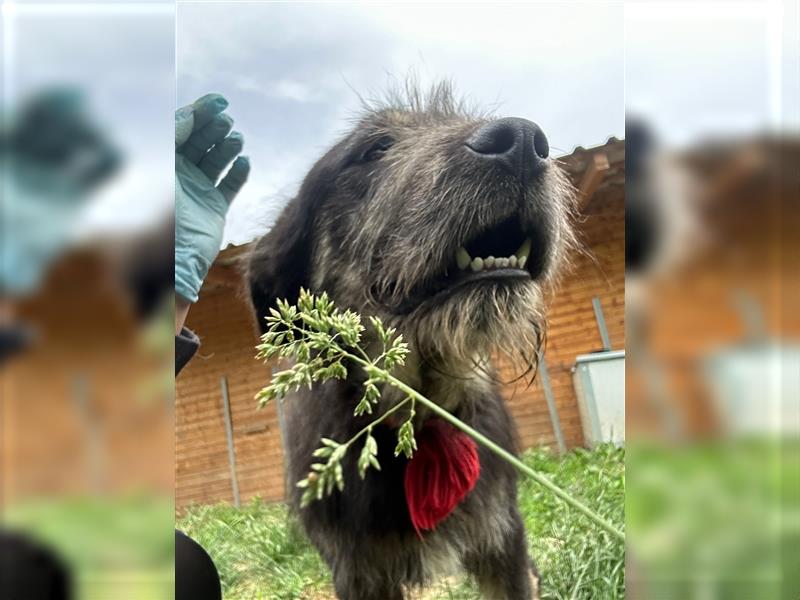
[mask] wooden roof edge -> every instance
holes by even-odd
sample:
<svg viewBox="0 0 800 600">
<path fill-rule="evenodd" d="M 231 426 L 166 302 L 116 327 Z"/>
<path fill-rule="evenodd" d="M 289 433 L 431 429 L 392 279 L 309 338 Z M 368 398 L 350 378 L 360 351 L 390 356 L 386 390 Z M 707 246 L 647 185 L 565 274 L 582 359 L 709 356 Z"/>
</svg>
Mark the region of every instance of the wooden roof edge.
<svg viewBox="0 0 800 600">
<path fill-rule="evenodd" d="M 570 154 L 559 157 L 556 160 L 561 163 L 563 167 L 574 176 L 579 173 L 583 173 L 591 164 L 593 155 L 604 154 L 607 158 L 610 165 L 614 165 L 624 162 L 625 154 L 625 141 L 611 136 L 606 143 L 588 148 L 581 146 L 577 146 Z"/>
<path fill-rule="evenodd" d="M 609 158 L 605 152 L 599 152 L 592 155 L 585 170 L 578 186 L 579 198 L 579 205 L 580 209 L 584 209 L 589 203 L 600 185 L 606 176 L 610 168 Z"/>
</svg>

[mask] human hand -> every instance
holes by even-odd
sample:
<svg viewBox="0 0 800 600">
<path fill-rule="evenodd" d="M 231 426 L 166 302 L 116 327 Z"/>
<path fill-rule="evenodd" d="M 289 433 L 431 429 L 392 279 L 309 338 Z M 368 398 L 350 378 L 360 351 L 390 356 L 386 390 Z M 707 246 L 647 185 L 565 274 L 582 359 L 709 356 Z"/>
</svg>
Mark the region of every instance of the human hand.
<svg viewBox="0 0 800 600">
<path fill-rule="evenodd" d="M 231 132 L 234 120 L 222 113 L 229 104 L 220 94 L 207 94 L 190 105 L 176 110 L 176 153 L 175 158 L 176 180 L 175 271 L 175 289 L 180 296 L 191 302 L 196 302 L 205 276 L 220 250 L 226 215 L 230 204 L 245 183 L 250 170 L 249 159 L 239 155 L 243 147 L 243 136 L 237 132 Z M 233 160 L 232 165 L 225 176 L 221 176 Z"/>
<path fill-rule="evenodd" d="M 5 193 L 0 195 L 0 296 L 17 297 L 29 294 L 36 290 L 49 267 L 71 240 L 75 223 L 94 190 L 109 179 L 121 164 L 121 156 L 88 109 L 86 98 L 77 90 L 68 87 L 44 90 L 21 105 L 9 119 L 10 126 L 0 133 L 0 179 Z"/>
</svg>

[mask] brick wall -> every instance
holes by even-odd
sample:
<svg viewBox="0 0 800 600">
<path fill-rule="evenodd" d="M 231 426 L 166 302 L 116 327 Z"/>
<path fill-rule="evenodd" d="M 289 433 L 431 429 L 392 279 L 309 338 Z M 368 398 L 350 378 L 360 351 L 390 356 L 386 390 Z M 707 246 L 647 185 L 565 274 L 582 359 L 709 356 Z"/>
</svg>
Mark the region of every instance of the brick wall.
<svg viewBox="0 0 800 600">
<path fill-rule="evenodd" d="M 257 338 L 254 320 L 246 303 L 238 294 L 222 289 L 203 297 L 190 313 L 187 325 L 201 335 L 202 345 L 199 353 L 185 368 L 177 380 L 175 439 L 176 447 L 176 508 L 180 509 L 192 503 L 232 502 L 233 498 L 224 417 L 221 384 L 222 377 L 227 378 L 239 489 L 242 502 L 257 495 L 270 500 L 283 498 L 283 457 L 275 405 L 259 410 L 253 396 L 269 381 L 269 368 L 254 360 Z"/>
</svg>

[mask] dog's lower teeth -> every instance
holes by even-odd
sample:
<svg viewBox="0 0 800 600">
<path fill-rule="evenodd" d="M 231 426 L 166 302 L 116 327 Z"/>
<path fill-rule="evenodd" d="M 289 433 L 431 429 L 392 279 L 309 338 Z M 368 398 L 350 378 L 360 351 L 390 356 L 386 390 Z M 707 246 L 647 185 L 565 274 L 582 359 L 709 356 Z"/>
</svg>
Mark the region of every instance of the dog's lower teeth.
<svg viewBox="0 0 800 600">
<path fill-rule="evenodd" d="M 509 257 L 497 258 L 493 256 L 489 256 L 485 258 L 478 257 L 472 258 L 463 246 L 459 247 L 456 253 L 456 262 L 459 269 L 462 270 L 470 269 L 475 273 L 485 270 L 496 269 L 515 268 L 524 269 L 532 243 L 530 238 L 524 241 L 517 252 Z"/>
</svg>

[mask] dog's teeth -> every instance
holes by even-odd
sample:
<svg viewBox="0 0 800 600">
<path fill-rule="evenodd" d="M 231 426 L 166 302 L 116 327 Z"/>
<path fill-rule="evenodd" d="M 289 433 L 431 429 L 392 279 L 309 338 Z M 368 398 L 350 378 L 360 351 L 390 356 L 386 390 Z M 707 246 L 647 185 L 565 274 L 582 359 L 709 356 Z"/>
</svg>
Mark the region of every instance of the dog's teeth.
<svg viewBox="0 0 800 600">
<path fill-rule="evenodd" d="M 459 247 L 456 255 L 457 265 L 460 270 L 465 270 L 469 266 L 471 262 L 471 258 L 467 251 L 463 247 Z"/>
<path fill-rule="evenodd" d="M 472 260 L 471 264 L 471 268 L 473 272 L 478 272 L 482 270 L 484 266 L 484 262 L 482 258 L 478 257 L 477 257 Z"/>
<path fill-rule="evenodd" d="M 504 258 L 500 258 L 496 259 L 496 264 L 498 268 L 506 268 L 507 266 L 508 259 Z"/>
<path fill-rule="evenodd" d="M 484 267 L 488 269 L 492 268 L 495 264 L 495 258 L 492 256 L 488 256 L 484 261 Z"/>
<path fill-rule="evenodd" d="M 524 268 L 527 260 L 527 256 L 522 255 L 518 260 L 518 265 L 520 269 Z"/>
<path fill-rule="evenodd" d="M 516 267 L 517 265 L 517 257 L 512 255 L 512 256 L 507 259 L 510 267 Z"/>
<path fill-rule="evenodd" d="M 518 259 L 529 256 L 531 247 L 532 246 L 532 242 L 531 238 L 527 238 L 516 252 L 515 254 Z"/>
</svg>

